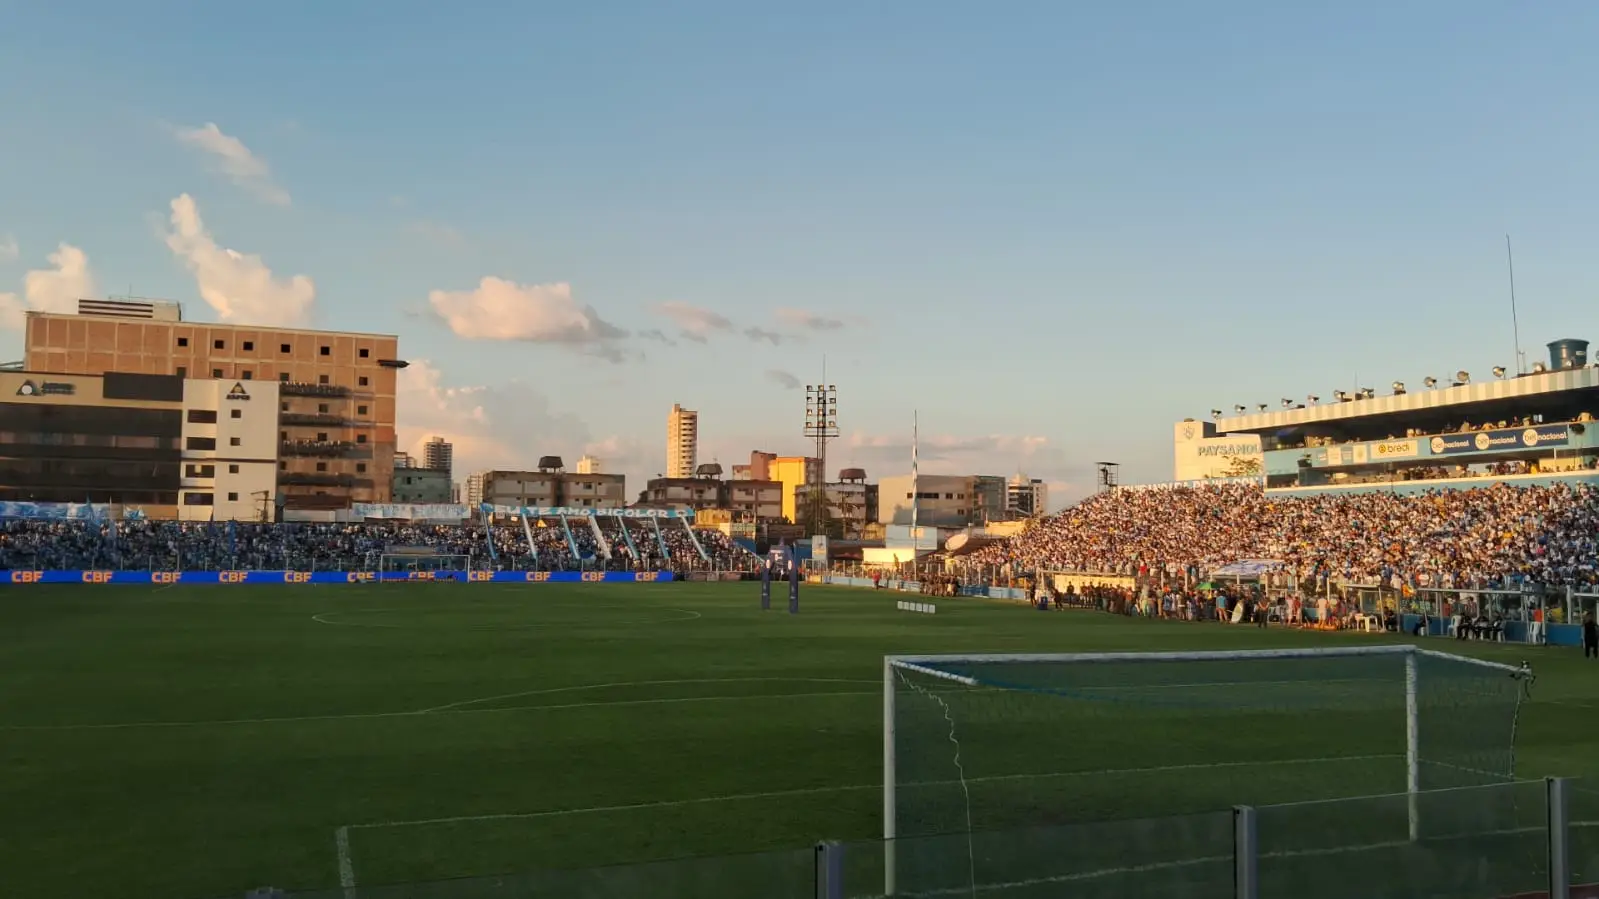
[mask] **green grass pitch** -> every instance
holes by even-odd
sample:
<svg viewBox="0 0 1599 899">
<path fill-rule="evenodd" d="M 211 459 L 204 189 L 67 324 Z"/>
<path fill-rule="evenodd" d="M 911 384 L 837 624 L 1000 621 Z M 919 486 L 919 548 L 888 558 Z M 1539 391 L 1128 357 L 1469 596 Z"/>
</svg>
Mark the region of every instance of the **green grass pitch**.
<svg viewBox="0 0 1599 899">
<path fill-rule="evenodd" d="M 896 593 L 807 587 L 800 616 L 758 610 L 757 584 L 402 585 L 335 587 L 35 587 L 11 589 L 0 601 L 0 874 L 8 896 L 191 899 L 239 895 L 249 887 L 326 888 L 340 885 L 339 834 L 347 845 L 348 875 L 375 884 L 804 847 L 818 839 L 870 839 L 880 832 L 882 657 L 891 653 L 1156 650 L 1321 646 L 1380 637 L 1139 621 L 1089 613 L 1039 613 L 1016 605 L 940 599 L 936 616 L 895 611 Z M 1519 729 L 1519 774 L 1599 774 L 1599 665 L 1574 650 L 1434 642 L 1434 649 L 1474 651 L 1504 662 L 1532 661 L 1540 677 Z M 1238 738 L 1291 753 L 1295 735 L 1253 731 Z"/>
</svg>

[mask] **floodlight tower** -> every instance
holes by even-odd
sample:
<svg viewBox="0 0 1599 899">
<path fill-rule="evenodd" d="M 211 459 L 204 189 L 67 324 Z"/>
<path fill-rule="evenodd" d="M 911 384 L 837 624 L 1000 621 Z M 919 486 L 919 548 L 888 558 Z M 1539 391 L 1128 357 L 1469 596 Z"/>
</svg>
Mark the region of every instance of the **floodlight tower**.
<svg viewBox="0 0 1599 899">
<path fill-rule="evenodd" d="M 1098 488 L 1106 491 L 1115 489 L 1119 482 L 1119 463 L 1113 462 L 1098 462 Z"/>
<path fill-rule="evenodd" d="M 806 420 L 804 432 L 806 436 L 814 439 L 818 470 L 812 498 L 813 534 L 821 530 L 826 519 L 826 473 L 827 469 L 826 454 L 827 442 L 839 435 L 836 413 L 837 395 L 836 386 L 825 383 L 826 377 L 824 360 L 822 383 L 806 386 Z"/>
</svg>

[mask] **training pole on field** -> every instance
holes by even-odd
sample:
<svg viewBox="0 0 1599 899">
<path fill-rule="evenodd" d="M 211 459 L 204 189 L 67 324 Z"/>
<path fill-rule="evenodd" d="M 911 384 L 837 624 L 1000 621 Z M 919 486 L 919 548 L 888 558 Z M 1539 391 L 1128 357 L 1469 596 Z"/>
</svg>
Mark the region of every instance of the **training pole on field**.
<svg viewBox="0 0 1599 899">
<path fill-rule="evenodd" d="M 762 611 L 770 610 L 771 588 L 773 561 L 770 553 L 762 560 L 761 571 L 760 604 Z"/>
<path fill-rule="evenodd" d="M 789 614 L 799 614 L 799 593 L 800 571 L 796 547 L 790 544 L 787 553 L 789 596 Z"/>
<path fill-rule="evenodd" d="M 1049 666 L 1070 667 L 1101 664 L 1213 663 L 1305 660 L 1309 661 L 1343 657 L 1403 657 L 1402 684 L 1396 676 L 1393 690 L 1403 690 L 1405 785 L 1409 840 L 1420 840 L 1422 782 L 1420 668 L 1423 657 L 1503 673 L 1523 683 L 1530 682 L 1532 671 L 1526 668 L 1445 653 L 1406 644 L 1394 645 L 1254 650 L 1138 653 L 1132 652 L 1088 653 L 885 656 L 883 674 L 883 777 L 884 896 L 897 896 L 896 841 L 898 834 L 897 694 L 901 680 L 911 676 L 934 679 L 983 691 L 1028 690 L 1025 686 L 1008 685 L 1003 677 L 989 678 L 972 675 L 996 666 L 1017 665 L 1019 670 Z M 952 707 L 942 699 L 936 700 L 953 729 Z M 1070 701 L 1070 693 L 1059 693 L 1063 701 Z M 917 690 L 908 679 L 904 689 Z"/>
</svg>

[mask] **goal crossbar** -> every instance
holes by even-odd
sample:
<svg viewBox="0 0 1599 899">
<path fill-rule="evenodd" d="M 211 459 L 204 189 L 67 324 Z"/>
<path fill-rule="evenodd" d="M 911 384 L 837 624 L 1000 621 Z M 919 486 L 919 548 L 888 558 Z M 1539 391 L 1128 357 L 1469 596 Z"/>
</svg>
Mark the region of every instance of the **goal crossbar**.
<svg viewBox="0 0 1599 899">
<path fill-rule="evenodd" d="M 1525 667 L 1436 651 L 1408 644 L 1393 645 L 1237 650 L 1143 652 L 891 655 L 885 657 L 885 670 L 898 667 L 918 670 L 922 673 L 950 678 L 948 672 L 936 672 L 927 666 L 952 663 L 1027 663 L 1055 662 L 1079 664 L 1133 662 L 1144 663 L 1346 657 L 1355 656 L 1423 656 L 1500 670 L 1518 677 L 1531 676 L 1531 670 Z"/>
<path fill-rule="evenodd" d="M 1409 799 L 1408 819 L 1411 841 L 1419 838 L 1419 795 L 1421 791 L 1421 764 L 1419 722 L 1420 660 L 1426 658 L 1489 669 L 1530 684 L 1534 672 L 1524 663 L 1519 666 L 1425 649 L 1411 644 L 1390 645 L 1198 651 L 1078 653 L 1031 653 L 892 655 L 884 656 L 883 681 L 883 760 L 884 772 L 883 817 L 885 896 L 895 896 L 897 818 L 896 681 L 898 673 L 910 673 L 976 688 L 994 687 L 1005 689 L 1003 684 L 984 683 L 983 679 L 943 668 L 964 664 L 1019 664 L 1060 663 L 1075 664 L 1293 660 L 1345 657 L 1402 657 L 1404 662 L 1403 692 L 1405 719 L 1405 784 Z"/>
</svg>

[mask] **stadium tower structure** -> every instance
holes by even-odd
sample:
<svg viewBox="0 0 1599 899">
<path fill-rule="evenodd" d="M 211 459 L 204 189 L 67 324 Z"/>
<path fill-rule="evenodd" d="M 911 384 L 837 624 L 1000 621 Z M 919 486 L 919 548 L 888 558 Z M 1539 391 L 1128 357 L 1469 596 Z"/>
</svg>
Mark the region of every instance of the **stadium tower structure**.
<svg viewBox="0 0 1599 899">
<path fill-rule="evenodd" d="M 1267 403 L 1212 410 L 1209 421 L 1187 419 L 1174 425 L 1175 483 L 1222 479 L 1262 481 L 1268 492 L 1290 495 L 1339 490 L 1381 490 L 1408 493 L 1484 486 L 1485 478 L 1525 484 L 1580 481 L 1599 482 L 1599 431 L 1593 427 L 1594 410 L 1599 410 L 1599 365 L 1587 365 L 1587 340 L 1563 339 L 1548 344 L 1550 360 L 1521 375 L 1496 365 L 1481 379 L 1462 369 L 1443 379 L 1429 376 L 1416 383 L 1394 382 L 1382 396 L 1372 387 L 1333 391 L 1328 398 L 1282 399 L 1278 409 Z"/>
</svg>

